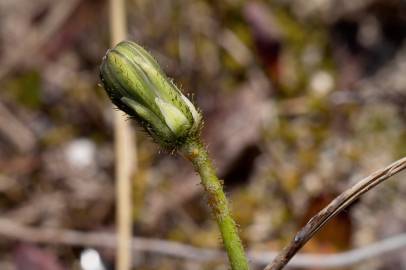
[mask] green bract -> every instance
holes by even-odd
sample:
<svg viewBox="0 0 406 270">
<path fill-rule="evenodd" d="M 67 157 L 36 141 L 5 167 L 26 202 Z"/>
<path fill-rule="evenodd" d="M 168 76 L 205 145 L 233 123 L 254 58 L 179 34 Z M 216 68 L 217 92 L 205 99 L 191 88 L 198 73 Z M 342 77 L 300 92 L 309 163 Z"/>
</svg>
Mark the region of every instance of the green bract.
<svg viewBox="0 0 406 270">
<path fill-rule="evenodd" d="M 164 73 L 154 58 L 145 50 L 140 46 L 132 42 L 127 41 L 123 41 L 113 48 L 109 50 L 103 59 L 100 71 L 100 75 L 102 83 L 107 93 L 114 104 L 129 115 L 136 118 L 138 121 L 157 142 L 167 148 L 175 148 L 180 146 L 188 137 L 196 135 L 199 130 L 201 119 L 201 115 L 191 102 L 187 99 L 173 83 Z"/>
</svg>

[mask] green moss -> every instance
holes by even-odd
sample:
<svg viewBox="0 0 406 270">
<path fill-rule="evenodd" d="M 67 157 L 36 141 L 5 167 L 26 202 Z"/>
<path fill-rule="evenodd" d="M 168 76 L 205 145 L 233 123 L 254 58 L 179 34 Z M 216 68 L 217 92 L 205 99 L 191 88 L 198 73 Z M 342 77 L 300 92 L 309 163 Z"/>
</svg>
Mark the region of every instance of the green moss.
<svg viewBox="0 0 406 270">
<path fill-rule="evenodd" d="M 36 71 L 31 71 L 21 75 L 9 82 L 9 85 L 6 85 L 6 87 L 12 94 L 19 103 L 23 105 L 32 109 L 38 109 L 41 104 L 41 79 L 40 74 Z"/>
</svg>

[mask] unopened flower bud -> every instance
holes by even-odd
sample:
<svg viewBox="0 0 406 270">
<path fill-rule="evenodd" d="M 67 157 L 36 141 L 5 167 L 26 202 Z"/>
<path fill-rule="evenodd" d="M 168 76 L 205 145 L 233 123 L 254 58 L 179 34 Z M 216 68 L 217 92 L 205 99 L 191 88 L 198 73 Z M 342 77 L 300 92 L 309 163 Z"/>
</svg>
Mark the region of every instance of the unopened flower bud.
<svg viewBox="0 0 406 270">
<path fill-rule="evenodd" d="M 100 75 L 102 83 L 108 95 L 112 101 L 117 107 L 136 119 L 156 141 L 166 148 L 175 148 L 181 145 L 188 137 L 196 135 L 199 131 L 201 120 L 201 115 L 191 102 L 187 99 L 168 77 L 164 73 L 154 58 L 145 50 L 140 46 L 132 42 L 127 41 L 123 41 L 113 48 L 109 50 L 103 59 L 100 71 Z"/>
</svg>

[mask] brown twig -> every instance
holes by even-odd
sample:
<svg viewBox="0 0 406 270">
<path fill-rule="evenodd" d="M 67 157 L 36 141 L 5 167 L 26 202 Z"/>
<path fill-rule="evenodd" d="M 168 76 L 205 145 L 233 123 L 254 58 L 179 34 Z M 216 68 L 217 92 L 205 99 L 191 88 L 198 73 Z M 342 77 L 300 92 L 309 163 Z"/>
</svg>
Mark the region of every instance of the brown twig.
<svg viewBox="0 0 406 270">
<path fill-rule="evenodd" d="M 266 267 L 265 270 L 279 270 L 284 268 L 284 267 L 289 261 L 311 238 L 322 227 L 333 217 L 348 206 L 363 194 L 382 182 L 405 169 L 406 169 L 406 157 L 403 157 L 383 169 L 379 170 L 367 177 L 363 179 L 352 187 L 347 190 L 334 199 L 331 203 L 312 218 L 310 220 L 295 236 L 292 240 L 273 261 L 273 262 Z"/>
<path fill-rule="evenodd" d="M 6 238 L 28 242 L 59 245 L 107 248 L 116 249 L 118 245 L 116 241 L 116 234 L 104 232 L 83 232 L 65 229 L 47 228 L 36 228 L 24 225 L 6 218 L 0 218 L 0 235 Z M 368 259 L 373 258 L 379 255 L 386 254 L 406 247 L 406 234 L 404 233 L 380 241 L 367 246 L 339 253 L 331 254 L 297 254 L 289 265 L 293 267 L 325 268 L 347 267 Z M 133 252 L 146 252 L 201 262 L 226 261 L 226 254 L 220 250 L 196 247 L 172 241 L 139 237 L 133 237 L 131 240 L 131 247 Z M 251 263 L 255 265 L 264 265 L 277 255 L 277 252 L 271 252 L 249 251 L 248 255 Z"/>
<path fill-rule="evenodd" d="M 0 134 L 4 136 L 7 140 L 21 152 L 25 153 L 28 152 L 34 148 L 37 141 L 34 133 L 12 112 L 2 103 L 0 101 Z"/>
</svg>

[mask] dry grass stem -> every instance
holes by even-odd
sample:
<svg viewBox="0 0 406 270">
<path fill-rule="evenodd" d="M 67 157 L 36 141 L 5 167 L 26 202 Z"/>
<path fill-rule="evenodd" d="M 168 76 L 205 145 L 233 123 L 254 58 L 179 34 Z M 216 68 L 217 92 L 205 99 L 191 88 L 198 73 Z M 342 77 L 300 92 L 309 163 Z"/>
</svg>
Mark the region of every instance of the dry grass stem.
<svg viewBox="0 0 406 270">
<path fill-rule="evenodd" d="M 406 169 L 406 157 L 404 157 L 394 162 L 385 168 L 377 171 L 369 176 L 363 179 L 337 197 L 327 206 L 312 218 L 310 220 L 295 236 L 292 240 L 273 261 L 273 262 L 266 267 L 265 270 L 279 270 L 284 268 L 284 267 L 290 260 L 311 238 L 311 237 L 331 219 L 357 199 L 363 194 L 382 182 L 405 169 Z"/>
<path fill-rule="evenodd" d="M 129 124 L 126 120 L 124 114 L 120 111 L 114 111 L 115 151 L 116 161 L 115 159 L 116 169 L 116 207 L 117 215 L 118 247 L 116 253 L 116 269 L 121 270 L 129 270 L 131 266 L 131 254 L 130 256 L 131 244 L 132 211 L 131 192 L 131 176 L 134 172 L 136 161 L 135 135 Z M 110 0 L 110 9 L 111 43 L 113 47 L 119 42 L 126 38 L 126 19 L 125 4 L 124 0 Z"/>
</svg>

